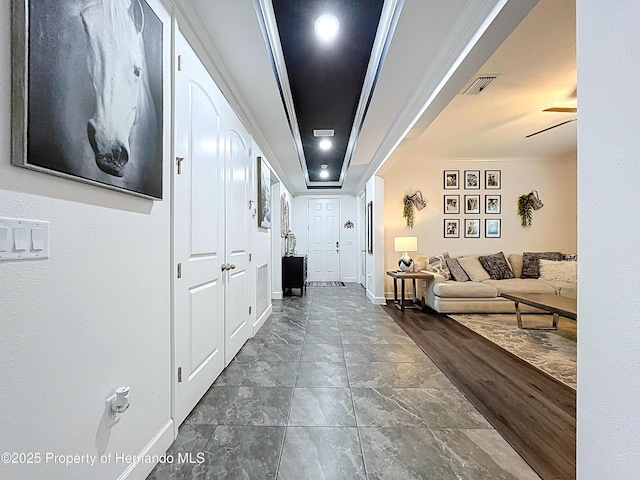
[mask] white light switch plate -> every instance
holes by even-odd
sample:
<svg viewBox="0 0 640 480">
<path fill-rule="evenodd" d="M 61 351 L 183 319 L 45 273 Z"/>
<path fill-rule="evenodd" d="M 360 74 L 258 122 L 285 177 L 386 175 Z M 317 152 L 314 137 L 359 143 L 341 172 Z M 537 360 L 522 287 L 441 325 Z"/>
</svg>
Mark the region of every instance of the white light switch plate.
<svg viewBox="0 0 640 480">
<path fill-rule="evenodd" d="M 45 221 L 5 218 L 0 218 L 0 261 L 32 260 L 37 259 L 45 259 L 49 257 L 49 222 Z"/>
</svg>

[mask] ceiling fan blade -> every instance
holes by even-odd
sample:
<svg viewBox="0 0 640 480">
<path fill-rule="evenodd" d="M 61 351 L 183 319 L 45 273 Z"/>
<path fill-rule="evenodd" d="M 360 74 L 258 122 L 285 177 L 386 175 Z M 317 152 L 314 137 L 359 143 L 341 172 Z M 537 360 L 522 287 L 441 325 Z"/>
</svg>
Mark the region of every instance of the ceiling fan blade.
<svg viewBox="0 0 640 480">
<path fill-rule="evenodd" d="M 544 129 L 528 135 L 524 137 L 529 138 L 531 137 L 547 131 L 558 127 L 575 121 L 578 119 L 570 119 L 572 120 L 565 121 L 560 123 Z"/>
<path fill-rule="evenodd" d="M 575 107 L 553 107 L 545 109 L 544 108 L 543 112 L 548 112 L 567 113 L 577 113 L 577 108 Z"/>
</svg>

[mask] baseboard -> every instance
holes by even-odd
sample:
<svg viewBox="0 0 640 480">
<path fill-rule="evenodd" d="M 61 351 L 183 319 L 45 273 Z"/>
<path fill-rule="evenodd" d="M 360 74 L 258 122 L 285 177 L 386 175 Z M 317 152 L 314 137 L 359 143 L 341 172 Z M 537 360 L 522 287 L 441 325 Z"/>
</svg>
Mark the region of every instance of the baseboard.
<svg viewBox="0 0 640 480">
<path fill-rule="evenodd" d="M 145 480 L 156 465 L 157 464 L 145 461 L 145 457 L 159 457 L 163 455 L 171 445 L 175 439 L 174 434 L 174 422 L 171 418 L 138 455 L 135 461 L 128 465 L 124 472 L 118 478 L 118 480 Z"/>
<path fill-rule="evenodd" d="M 343 277 L 341 281 L 342 281 L 345 283 L 356 283 L 357 279 L 356 277 Z"/>
<path fill-rule="evenodd" d="M 272 299 L 277 300 L 282 300 L 283 298 L 283 291 L 278 291 L 280 292 L 272 292 Z"/>
<path fill-rule="evenodd" d="M 253 325 L 253 337 L 256 334 L 271 314 L 273 310 L 273 306 L 271 303 L 267 308 L 259 317 Z"/>
<path fill-rule="evenodd" d="M 366 290 L 366 294 L 370 301 L 375 304 L 382 305 L 386 304 L 386 299 L 383 297 L 376 297 L 368 290 Z"/>
</svg>

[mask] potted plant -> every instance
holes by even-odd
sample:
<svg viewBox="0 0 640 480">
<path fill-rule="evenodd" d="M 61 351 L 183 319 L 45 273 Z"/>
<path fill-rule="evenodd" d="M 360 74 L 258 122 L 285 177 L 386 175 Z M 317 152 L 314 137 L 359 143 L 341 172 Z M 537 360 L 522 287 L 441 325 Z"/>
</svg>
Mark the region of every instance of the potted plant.
<svg viewBox="0 0 640 480">
<path fill-rule="evenodd" d="M 405 195 L 403 199 L 403 215 L 409 228 L 413 228 L 415 216 L 414 215 L 414 205 L 413 200 L 411 195 Z"/>
<path fill-rule="evenodd" d="M 543 207 L 543 204 L 539 197 L 537 190 L 533 190 L 532 192 L 520 196 L 518 200 L 518 214 L 521 219 L 521 225 L 525 228 L 530 228 L 532 224 L 532 212 Z"/>
</svg>

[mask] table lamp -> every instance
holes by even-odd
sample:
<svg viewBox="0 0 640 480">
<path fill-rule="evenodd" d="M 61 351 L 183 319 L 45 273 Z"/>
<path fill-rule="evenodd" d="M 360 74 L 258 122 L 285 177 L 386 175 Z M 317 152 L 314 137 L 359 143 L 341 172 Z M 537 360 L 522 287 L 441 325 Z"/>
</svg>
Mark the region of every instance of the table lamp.
<svg viewBox="0 0 640 480">
<path fill-rule="evenodd" d="M 407 252 L 413 252 L 417 251 L 417 237 L 403 237 L 394 237 L 394 250 L 397 252 L 403 252 L 403 254 L 398 261 L 398 265 L 401 271 L 406 272 L 410 272 L 413 268 L 414 262 L 409 256 Z"/>
</svg>

